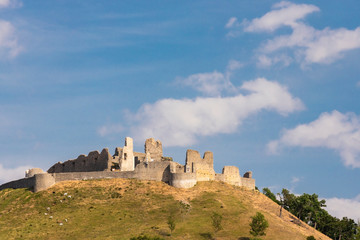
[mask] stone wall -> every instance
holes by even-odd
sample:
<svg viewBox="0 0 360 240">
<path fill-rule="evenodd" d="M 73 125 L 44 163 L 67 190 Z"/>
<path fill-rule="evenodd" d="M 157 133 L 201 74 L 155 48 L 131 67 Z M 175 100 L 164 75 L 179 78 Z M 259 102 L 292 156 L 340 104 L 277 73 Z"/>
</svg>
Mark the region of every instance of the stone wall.
<svg viewBox="0 0 360 240">
<path fill-rule="evenodd" d="M 239 169 L 237 167 L 233 166 L 224 166 L 222 173 L 224 177 L 224 182 L 228 183 L 232 185 L 239 186 L 241 185 Z"/>
<path fill-rule="evenodd" d="M 48 173 L 71 172 L 79 172 L 102 171 L 110 171 L 112 161 L 112 157 L 109 153 L 109 150 L 105 147 L 100 154 L 98 151 L 93 151 L 88 154 L 88 156 L 84 155 L 80 155 L 77 159 L 67 161 L 63 163 L 59 162 L 49 168 Z"/>
<path fill-rule="evenodd" d="M 161 161 L 162 159 L 163 154 L 162 145 L 161 141 L 157 140 L 157 142 L 154 138 L 150 138 L 145 140 L 145 154 L 149 153 L 150 155 L 150 161 Z"/>
<path fill-rule="evenodd" d="M 133 152 L 133 139 L 127 136 L 124 148 L 116 147 L 114 156 L 111 156 L 107 148 L 103 149 L 101 153 L 97 151 L 90 152 L 88 156 L 84 155 L 80 155 L 77 159 L 67 161 L 63 163 L 60 162 L 50 167 L 46 174 L 40 169 L 31 169 L 26 171 L 26 178 L 21 179 L 4 184 L 0 186 L 0 190 L 6 188 L 30 188 L 37 192 L 49 188 L 57 182 L 68 180 L 78 180 L 108 178 L 132 178 L 146 180 L 162 181 L 175 187 L 184 188 L 189 188 L 195 185 L 199 181 L 208 181 L 212 180 L 221 181 L 237 186 L 243 186 L 251 189 L 255 189 L 255 181 L 252 177 L 252 172 L 245 172 L 244 177 L 240 177 L 239 169 L 234 166 L 225 166 L 222 171 L 222 174 L 215 174 L 213 167 L 213 153 L 208 151 L 201 157 L 198 151 L 192 150 L 187 150 L 186 155 L 186 162 L 185 166 L 171 160 L 173 158 L 163 157 L 162 149 L 162 145 L 160 141 L 156 141 L 152 138 L 146 140 L 145 145 L 145 153 Z M 114 171 L 111 170 L 112 164 L 119 164 L 119 169 Z"/>
<path fill-rule="evenodd" d="M 183 173 L 172 173 L 172 177 L 171 180 L 170 185 L 179 188 L 190 188 L 197 184 L 196 175 L 196 173 L 187 173 L 181 172 Z"/>
<path fill-rule="evenodd" d="M 213 168 L 213 153 L 208 151 L 204 153 L 203 159 L 202 157 L 201 159 L 199 152 L 194 150 L 189 149 L 186 153 L 186 161 L 185 172 L 190 173 L 190 172 L 195 173 L 196 173 L 196 177 L 197 181 L 204 181 L 215 180 L 215 172 Z"/>
<path fill-rule="evenodd" d="M 8 188 L 16 189 L 21 188 L 28 188 L 32 190 L 34 190 L 33 189 L 35 182 L 35 177 L 33 176 L 34 177 L 24 178 L 17 180 L 6 183 L 2 185 L 0 185 L 0 190 L 2 190 Z"/>
<path fill-rule="evenodd" d="M 251 178 L 241 178 L 241 186 L 245 187 L 249 189 L 254 190 L 255 188 L 255 179 Z"/>
<path fill-rule="evenodd" d="M 245 172 L 244 177 L 240 177 L 239 169 L 237 167 L 233 166 L 224 166 L 223 171 L 222 169 L 222 174 L 216 174 L 215 176 L 215 180 L 225 182 L 232 185 L 245 187 L 252 190 L 255 189 L 255 179 L 251 178 L 252 176 L 252 172 Z"/>
</svg>

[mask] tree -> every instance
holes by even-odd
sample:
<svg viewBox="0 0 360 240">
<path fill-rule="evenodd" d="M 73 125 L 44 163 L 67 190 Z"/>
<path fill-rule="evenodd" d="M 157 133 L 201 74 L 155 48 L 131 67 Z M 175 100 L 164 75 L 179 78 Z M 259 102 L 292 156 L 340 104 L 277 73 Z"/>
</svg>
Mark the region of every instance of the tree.
<svg viewBox="0 0 360 240">
<path fill-rule="evenodd" d="M 174 216 L 173 214 L 170 214 L 168 218 L 168 219 L 167 223 L 169 228 L 171 232 L 171 235 L 172 233 L 175 229 L 176 225 L 175 221 Z"/>
<path fill-rule="evenodd" d="M 250 230 L 250 234 L 256 237 L 257 236 L 265 236 L 266 234 L 265 232 L 269 225 L 263 214 L 259 212 L 257 212 L 256 215 L 251 217 L 252 218 L 252 222 L 250 224 L 251 229 Z"/>
<path fill-rule="evenodd" d="M 222 224 L 222 215 L 219 214 L 215 212 L 214 211 L 211 217 L 212 221 L 212 225 L 214 229 L 215 233 L 223 229 Z"/>
<path fill-rule="evenodd" d="M 279 202 L 276 198 L 275 194 L 271 192 L 272 191 L 268 188 L 263 188 L 263 194 L 278 204 L 279 204 Z"/>
<path fill-rule="evenodd" d="M 356 231 L 356 234 L 354 239 L 356 240 L 360 240 L 360 221 L 358 220 Z"/>
<path fill-rule="evenodd" d="M 315 240 L 317 239 L 313 236 L 308 236 L 306 240 Z"/>
</svg>

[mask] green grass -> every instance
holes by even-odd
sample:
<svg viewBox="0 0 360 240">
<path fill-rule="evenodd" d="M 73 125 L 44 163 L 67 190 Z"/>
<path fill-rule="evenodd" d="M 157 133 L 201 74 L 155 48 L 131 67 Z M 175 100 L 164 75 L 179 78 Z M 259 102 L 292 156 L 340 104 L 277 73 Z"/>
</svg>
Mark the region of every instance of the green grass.
<svg viewBox="0 0 360 240">
<path fill-rule="evenodd" d="M 75 182 L 63 185 L 57 185 L 46 191 L 34 193 L 26 189 L 19 189 L 13 190 L 7 189 L 0 191 L 0 239 L 127 239 L 143 234 L 149 236 L 158 236 L 165 239 L 210 239 L 214 237 L 218 239 L 236 239 L 250 237 L 249 230 L 249 219 L 257 210 L 247 198 L 251 197 L 258 198 L 254 192 L 214 182 L 199 184 L 190 190 L 175 189 L 163 183 L 133 180 L 113 179 Z M 266 239 L 305 239 L 305 235 L 297 231 L 284 230 L 283 236 L 278 238 L 277 229 L 271 230 L 276 220 L 272 220 L 269 227 L 270 231 Z M 214 211 L 223 216 L 223 229 L 215 234 L 211 224 L 211 216 Z M 167 221 L 170 214 L 175 216 L 176 227 L 171 236 L 167 225 Z M 272 219 L 273 217 L 270 213 L 265 213 L 266 217 Z"/>
</svg>

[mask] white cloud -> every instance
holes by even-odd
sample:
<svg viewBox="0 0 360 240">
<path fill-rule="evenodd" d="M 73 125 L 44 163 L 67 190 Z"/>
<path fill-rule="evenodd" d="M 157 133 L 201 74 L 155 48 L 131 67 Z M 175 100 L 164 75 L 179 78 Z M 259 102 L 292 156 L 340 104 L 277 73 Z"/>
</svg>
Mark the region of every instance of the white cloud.
<svg viewBox="0 0 360 240">
<path fill-rule="evenodd" d="M 23 4 L 19 1 L 13 0 L 0 0 L 0 8 L 16 7 L 21 7 L 22 5 Z"/>
<path fill-rule="evenodd" d="M 244 31 L 251 32 L 256 32 L 267 31 L 271 32 L 283 26 L 293 26 L 297 20 L 303 19 L 307 15 L 314 12 L 319 11 L 319 8 L 313 5 L 305 4 L 295 4 L 285 1 L 283 1 L 273 6 L 274 10 L 270 11 L 260 18 L 256 18 L 251 21 L 244 29 Z"/>
<path fill-rule="evenodd" d="M 261 48 L 264 53 L 271 53 L 284 48 L 295 48 L 297 53 L 305 63 L 330 63 L 342 57 L 342 53 L 349 50 L 360 48 L 360 26 L 354 30 L 350 30 L 342 28 L 333 30 L 326 28 L 323 30 L 317 30 L 310 26 L 303 24 L 294 24 L 292 35 L 285 35 L 277 37 L 274 39 L 270 40 Z"/>
<path fill-rule="evenodd" d="M 360 195 L 359 195 L 353 199 L 336 198 L 332 198 L 326 199 L 326 206 L 327 204 L 326 210 L 333 216 L 335 216 L 341 219 L 341 218 L 345 217 L 352 218 L 356 223 L 360 218 Z"/>
<path fill-rule="evenodd" d="M 225 26 L 225 28 L 229 28 L 233 27 L 237 25 L 237 18 L 235 17 L 231 17 L 228 21 Z"/>
<path fill-rule="evenodd" d="M 314 121 L 307 124 L 301 124 L 290 130 L 284 130 L 279 140 L 272 141 L 268 145 L 268 151 L 271 153 L 277 153 L 278 149 L 283 146 L 318 147 L 323 147 L 334 150 L 338 152 L 345 165 L 355 168 L 360 168 L 360 117 L 352 113 L 343 114 L 337 111 L 334 111 L 330 113 L 323 113 Z"/>
<path fill-rule="evenodd" d="M 261 67 L 268 67 L 275 64 L 280 63 L 286 66 L 290 64 L 289 58 L 285 62 L 279 59 L 278 50 L 293 50 L 294 58 L 303 65 L 314 63 L 323 64 L 328 64 L 333 62 L 338 59 L 342 58 L 344 52 L 360 48 L 360 27 L 353 30 L 344 28 L 333 29 L 327 28 L 320 30 L 314 28 L 302 22 L 302 19 L 311 13 L 319 11 L 319 8 L 313 5 L 305 4 L 296 4 L 284 1 L 273 6 L 274 9 L 259 18 L 256 18 L 250 21 L 244 20 L 243 23 L 245 32 L 272 32 L 282 27 L 288 27 L 292 30 L 291 34 L 278 36 L 264 43 L 258 50 L 258 61 L 257 65 Z"/>
<path fill-rule="evenodd" d="M 316 31 L 315 39 L 311 42 L 308 42 L 305 47 L 306 47 L 305 54 L 307 62 L 314 63 L 330 63 L 339 58 L 342 57 L 341 54 L 346 51 L 358 48 L 360 48 L 360 26 L 354 30 L 350 30 L 343 28 L 332 30 L 327 28 L 320 31 Z"/>
<path fill-rule="evenodd" d="M 199 97 L 195 99 L 163 99 L 151 104 L 144 104 L 130 119 L 134 124 L 131 130 L 134 137 L 140 140 L 150 137 L 162 139 L 167 145 L 174 146 L 185 146 L 195 143 L 200 136 L 208 136 L 223 133 L 230 133 L 235 132 L 244 119 L 251 115 L 263 110 L 270 110 L 275 111 L 283 115 L 303 109 L 304 107 L 301 101 L 290 94 L 285 87 L 276 82 L 269 81 L 263 78 L 259 78 L 255 80 L 246 82 L 239 88 L 250 93 L 246 95 L 240 94 L 230 97 L 213 97 L 205 98 Z"/>
<path fill-rule="evenodd" d="M 15 33 L 15 29 L 11 23 L 3 20 L 0 20 L 0 54 L 8 57 L 12 58 L 16 56 L 21 52 L 22 48 L 18 43 L 17 38 Z"/>
<path fill-rule="evenodd" d="M 236 60 L 230 60 L 227 67 L 227 72 L 236 70 L 243 67 L 243 64 L 240 62 Z"/>
<path fill-rule="evenodd" d="M 181 83 L 186 86 L 190 86 L 196 90 L 210 96 L 220 96 L 221 92 L 226 91 L 227 91 L 234 88 L 232 84 L 227 78 L 225 74 L 215 71 L 214 72 L 208 73 L 204 73 L 194 74 L 190 76 L 185 79 L 181 80 Z"/>
<path fill-rule="evenodd" d="M 291 64 L 292 60 L 292 58 L 288 56 L 283 54 L 284 55 L 279 55 L 272 58 L 269 57 L 265 55 L 260 55 L 258 58 L 257 66 L 260 67 L 266 68 L 278 63 L 282 63 L 283 66 L 288 66 Z"/>
<path fill-rule="evenodd" d="M 122 125 L 120 124 L 108 124 L 110 125 L 105 125 L 98 128 L 97 133 L 102 137 L 110 135 L 119 133 L 123 131 L 124 129 Z"/>
<path fill-rule="evenodd" d="M 3 183 L 22 178 L 26 177 L 25 176 L 25 171 L 28 169 L 33 168 L 30 166 L 20 166 L 16 168 L 4 168 L 2 164 L 0 164 L 0 184 Z"/>
<path fill-rule="evenodd" d="M 239 62 L 235 60 L 230 60 L 226 69 L 226 73 L 221 73 L 217 71 L 212 72 L 208 73 L 200 73 L 191 75 L 184 79 L 178 79 L 177 82 L 183 85 L 191 87 L 207 96 L 220 96 L 222 92 L 235 92 L 236 88 L 233 85 L 230 80 L 231 75 L 233 71 L 242 67 L 243 65 Z"/>
<path fill-rule="evenodd" d="M 294 184 L 294 183 L 298 183 L 300 180 L 300 178 L 296 177 L 292 177 L 291 183 Z"/>
</svg>

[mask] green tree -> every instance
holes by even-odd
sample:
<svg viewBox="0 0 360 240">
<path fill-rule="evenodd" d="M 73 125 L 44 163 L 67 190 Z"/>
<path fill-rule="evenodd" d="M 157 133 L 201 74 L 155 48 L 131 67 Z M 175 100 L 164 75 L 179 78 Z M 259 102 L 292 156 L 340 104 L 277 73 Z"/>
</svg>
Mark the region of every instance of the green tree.
<svg viewBox="0 0 360 240">
<path fill-rule="evenodd" d="M 285 209 L 289 211 L 303 221 L 333 239 L 340 240 L 352 240 L 357 238 L 356 234 L 359 235 L 357 240 L 360 240 L 360 234 L 358 229 L 358 225 L 351 219 L 346 218 L 346 217 L 341 220 L 337 218 L 330 215 L 323 207 L 326 207 L 325 200 L 319 200 L 318 195 L 314 194 L 310 195 L 305 193 L 299 196 L 294 196 L 296 195 L 290 193 L 287 189 L 283 189 L 281 193 L 282 204 L 283 204 Z"/>
<path fill-rule="evenodd" d="M 317 239 L 313 236 L 308 236 L 306 240 L 315 240 Z"/>
<path fill-rule="evenodd" d="M 356 229 L 356 233 L 354 239 L 356 240 L 360 240 L 360 221 L 358 221 Z"/>
<path fill-rule="evenodd" d="M 269 225 L 263 214 L 259 212 L 257 212 L 256 215 L 251 217 L 252 218 L 252 222 L 250 224 L 251 229 L 250 230 L 250 234 L 256 237 L 257 236 L 265 236 L 266 234 L 265 232 Z"/>
<path fill-rule="evenodd" d="M 212 225 L 214 229 L 215 233 L 223 229 L 222 224 L 222 215 L 218 214 L 220 213 L 213 212 L 212 216 L 211 217 L 212 221 Z"/>
<path fill-rule="evenodd" d="M 172 233 L 175 229 L 176 225 L 174 217 L 174 214 L 170 214 L 168 218 L 168 219 L 167 223 L 169 228 L 171 232 L 171 235 Z"/>
<path fill-rule="evenodd" d="M 272 191 L 268 188 L 263 188 L 263 194 L 278 204 L 279 204 L 279 202 L 276 198 L 275 194 L 271 192 Z"/>
</svg>

